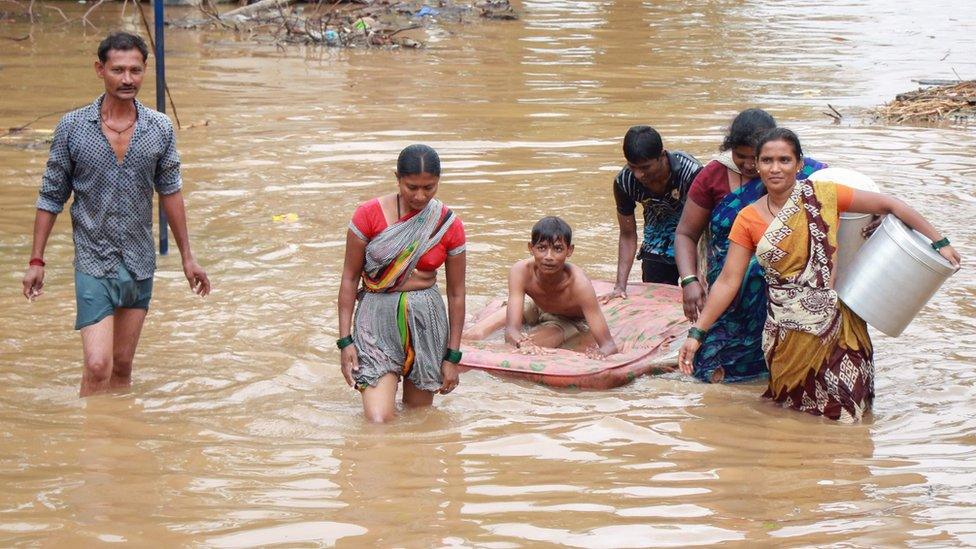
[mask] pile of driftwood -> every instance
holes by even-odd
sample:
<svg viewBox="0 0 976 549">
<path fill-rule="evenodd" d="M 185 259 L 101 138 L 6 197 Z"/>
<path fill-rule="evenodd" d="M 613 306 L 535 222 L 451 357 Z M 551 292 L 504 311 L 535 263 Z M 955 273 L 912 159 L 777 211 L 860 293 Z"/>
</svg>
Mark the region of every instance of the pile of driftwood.
<svg viewBox="0 0 976 549">
<path fill-rule="evenodd" d="M 891 102 L 878 108 L 877 112 L 884 121 L 895 123 L 930 122 L 969 122 L 976 121 L 976 80 L 960 81 L 943 81 L 921 80 L 919 84 L 932 86 L 914 91 L 900 94 Z"/>
<path fill-rule="evenodd" d="M 439 21 L 463 22 L 472 15 L 492 19 L 517 19 L 518 15 L 507 0 L 478 0 L 472 3 L 455 3 L 450 0 L 437 0 L 428 3 L 418 2 L 411 3 L 394 0 L 324 0 L 299 4 L 294 0 L 262 0 L 221 14 L 211 0 L 202 0 L 198 8 L 208 19 L 190 19 L 170 24 L 185 27 L 198 27 L 208 25 L 218 25 L 257 39 L 267 38 L 279 45 L 285 43 L 297 43 L 321 45 L 333 47 L 394 47 L 417 48 L 423 46 L 423 31 L 412 33 L 405 32 L 429 27 Z"/>
</svg>

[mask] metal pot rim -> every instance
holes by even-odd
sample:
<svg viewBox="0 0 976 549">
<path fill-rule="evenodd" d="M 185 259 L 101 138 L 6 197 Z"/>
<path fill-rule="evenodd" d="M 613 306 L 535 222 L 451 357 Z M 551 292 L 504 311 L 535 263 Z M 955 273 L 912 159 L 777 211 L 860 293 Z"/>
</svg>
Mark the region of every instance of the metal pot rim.
<svg viewBox="0 0 976 549">
<path fill-rule="evenodd" d="M 900 248 L 926 267 L 940 274 L 950 275 L 956 271 L 951 264 L 940 254 L 931 248 L 930 241 L 916 231 L 912 230 L 894 215 L 888 214 L 885 218 L 875 234 L 882 232 Z"/>
</svg>

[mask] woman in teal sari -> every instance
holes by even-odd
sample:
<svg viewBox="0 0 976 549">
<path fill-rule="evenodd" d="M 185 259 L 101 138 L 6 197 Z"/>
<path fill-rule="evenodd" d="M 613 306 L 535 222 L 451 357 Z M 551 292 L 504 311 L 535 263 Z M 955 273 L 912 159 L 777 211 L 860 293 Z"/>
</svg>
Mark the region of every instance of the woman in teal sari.
<svg viewBox="0 0 976 549">
<path fill-rule="evenodd" d="M 766 190 L 757 172 L 755 158 L 755 138 L 763 132 L 776 127 L 774 118 L 761 109 L 746 109 L 735 117 L 720 149 L 722 153 L 702 170 L 691 185 L 687 201 L 676 231 L 675 256 L 680 276 L 685 314 L 690 321 L 695 322 L 705 300 L 706 287 L 714 283 L 723 267 L 729 245 L 728 235 L 736 216 L 741 210 L 766 194 Z M 694 376 L 705 382 L 728 382 L 745 381 L 765 376 L 768 372 L 762 349 L 762 333 L 766 315 L 766 288 L 762 272 L 753 257 L 738 295 L 729 308 L 712 327 L 694 359 Z M 703 281 L 701 277 L 696 246 L 704 234 L 706 268 Z M 826 165 L 805 157 L 801 177 L 805 178 Z"/>
</svg>

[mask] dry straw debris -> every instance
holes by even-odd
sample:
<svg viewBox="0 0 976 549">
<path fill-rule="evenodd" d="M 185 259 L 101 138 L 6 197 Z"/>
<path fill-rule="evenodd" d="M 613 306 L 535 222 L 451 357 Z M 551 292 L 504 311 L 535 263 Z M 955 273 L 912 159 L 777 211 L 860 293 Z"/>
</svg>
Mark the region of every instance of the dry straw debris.
<svg viewBox="0 0 976 549">
<path fill-rule="evenodd" d="M 938 85 L 900 94 L 888 104 L 878 107 L 877 114 L 887 122 L 894 123 L 970 122 L 976 120 L 976 79 L 955 83 Z"/>
</svg>

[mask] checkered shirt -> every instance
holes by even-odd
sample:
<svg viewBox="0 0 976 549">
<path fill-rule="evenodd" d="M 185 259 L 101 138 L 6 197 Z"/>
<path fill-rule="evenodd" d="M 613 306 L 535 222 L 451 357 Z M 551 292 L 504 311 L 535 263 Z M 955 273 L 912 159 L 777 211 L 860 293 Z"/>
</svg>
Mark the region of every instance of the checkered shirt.
<svg viewBox="0 0 976 549">
<path fill-rule="evenodd" d="M 164 196 L 182 189 L 179 155 L 176 150 L 174 130 L 168 118 L 136 101 L 137 119 L 128 149 L 122 163 L 118 163 L 115 154 L 101 128 L 99 115 L 104 94 L 89 105 L 66 114 L 56 127 L 36 207 L 55 214 L 60 213 L 72 192 L 75 196 L 70 209 L 75 249 L 74 269 L 91 276 L 113 278 L 120 262 L 139 280 L 152 278 L 155 268 L 155 249 L 152 231 L 154 190 Z"/>
</svg>

